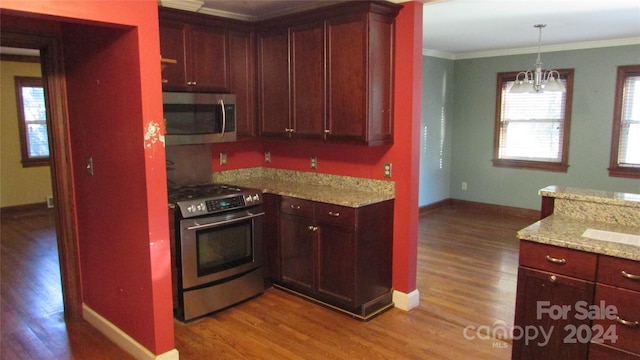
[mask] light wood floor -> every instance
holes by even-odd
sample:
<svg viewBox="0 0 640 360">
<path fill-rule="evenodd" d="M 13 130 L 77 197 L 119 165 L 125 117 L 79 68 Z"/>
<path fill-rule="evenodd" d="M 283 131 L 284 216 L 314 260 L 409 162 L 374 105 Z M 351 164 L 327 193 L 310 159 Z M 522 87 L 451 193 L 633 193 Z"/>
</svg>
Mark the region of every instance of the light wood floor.
<svg viewBox="0 0 640 360">
<path fill-rule="evenodd" d="M 466 209 L 444 208 L 420 217 L 417 286 L 420 293 L 420 306 L 409 312 L 392 309 L 365 323 L 313 304 L 279 290 L 269 289 L 261 296 L 224 311 L 188 324 L 175 322 L 176 346 L 182 360 L 222 359 L 510 359 L 511 343 L 487 337 L 486 330 L 497 324 L 512 325 L 515 297 L 518 245 L 515 232 L 536 219 L 498 215 Z M 1 330 L 0 354 L 3 359 L 130 359 L 127 355 L 85 322 L 64 323 L 63 317 L 54 229 L 51 214 L 32 212 L 9 217 L 3 216 L 1 227 Z"/>
</svg>

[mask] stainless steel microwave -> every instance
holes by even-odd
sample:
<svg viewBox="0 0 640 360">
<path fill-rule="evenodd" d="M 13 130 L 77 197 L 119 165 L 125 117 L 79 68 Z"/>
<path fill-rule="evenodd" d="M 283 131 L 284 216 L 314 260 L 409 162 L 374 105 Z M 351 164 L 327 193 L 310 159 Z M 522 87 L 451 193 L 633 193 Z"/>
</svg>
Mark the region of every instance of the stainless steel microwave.
<svg viewBox="0 0 640 360">
<path fill-rule="evenodd" d="M 163 107 L 166 131 L 165 136 L 166 145 L 177 145 L 211 143 L 236 141 L 236 96 L 232 94 L 163 92 Z"/>
</svg>

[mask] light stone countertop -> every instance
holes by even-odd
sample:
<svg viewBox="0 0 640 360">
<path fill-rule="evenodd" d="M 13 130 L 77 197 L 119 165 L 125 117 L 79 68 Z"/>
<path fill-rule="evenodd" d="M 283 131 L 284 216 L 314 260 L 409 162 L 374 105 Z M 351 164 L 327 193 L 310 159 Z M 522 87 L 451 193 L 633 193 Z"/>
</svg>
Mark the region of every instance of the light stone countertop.
<svg viewBox="0 0 640 360">
<path fill-rule="evenodd" d="M 640 227 L 631 226 L 627 226 L 605 222 L 596 222 L 588 220 L 556 215 L 554 214 L 531 225 L 523 229 L 518 232 L 518 238 L 522 240 L 526 240 L 578 250 L 633 260 L 640 261 L 640 247 L 613 242 L 597 240 L 588 238 L 582 236 L 585 230 L 592 229 L 636 235 L 640 235 Z"/>
<path fill-rule="evenodd" d="M 640 208 L 640 194 L 597 190 L 575 188 L 562 186 L 558 186 L 552 185 L 539 190 L 539 195 L 554 198 L 571 200 L 589 202 L 601 204 L 606 204 L 636 208 Z"/>
<path fill-rule="evenodd" d="M 262 190 L 263 192 L 321 202 L 356 208 L 388 200 L 395 198 L 388 194 L 335 187 L 324 185 L 319 185 L 281 180 L 262 177 L 264 178 L 258 178 L 238 179 L 233 182 L 234 185 L 253 188 Z"/>
<path fill-rule="evenodd" d="M 243 187 L 255 188 L 268 193 L 339 205 L 356 208 L 388 200 L 395 199 L 395 183 L 391 181 L 385 181 L 354 177 L 297 171 L 258 167 L 252 168 L 218 172 L 214 174 L 213 182 L 225 183 Z"/>
</svg>

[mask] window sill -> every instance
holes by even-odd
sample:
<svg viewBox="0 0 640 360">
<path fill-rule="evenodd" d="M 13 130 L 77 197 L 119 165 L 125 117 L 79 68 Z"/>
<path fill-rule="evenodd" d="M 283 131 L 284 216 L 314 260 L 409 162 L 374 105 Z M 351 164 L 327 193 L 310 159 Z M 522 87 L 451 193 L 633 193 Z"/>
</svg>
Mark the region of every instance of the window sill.
<svg viewBox="0 0 640 360">
<path fill-rule="evenodd" d="M 556 172 L 567 172 L 569 165 L 562 163 L 544 162 L 538 161 L 516 160 L 500 159 L 492 159 L 494 167 L 501 167 L 522 169 L 537 170 Z"/>
<path fill-rule="evenodd" d="M 614 177 L 633 178 L 640 179 L 640 168 L 624 167 L 616 167 L 614 168 L 609 168 L 609 175 L 610 177 Z"/>
</svg>

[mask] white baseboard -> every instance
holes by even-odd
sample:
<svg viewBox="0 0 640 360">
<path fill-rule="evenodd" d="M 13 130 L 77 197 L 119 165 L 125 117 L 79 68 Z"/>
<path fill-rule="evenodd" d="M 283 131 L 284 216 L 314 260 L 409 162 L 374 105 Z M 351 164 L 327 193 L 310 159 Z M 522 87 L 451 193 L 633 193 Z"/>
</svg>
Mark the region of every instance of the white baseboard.
<svg viewBox="0 0 640 360">
<path fill-rule="evenodd" d="M 179 354 L 176 348 L 159 355 L 156 355 L 140 344 L 134 339 L 96 312 L 90 308 L 85 304 L 83 304 L 83 318 L 109 339 L 117 345 L 135 358 L 141 360 L 179 360 Z"/>
<path fill-rule="evenodd" d="M 406 311 L 408 311 L 418 306 L 420 301 L 419 296 L 419 291 L 416 289 L 407 294 L 407 293 L 400 292 L 395 290 L 393 292 L 393 301 L 396 308 Z"/>
</svg>

